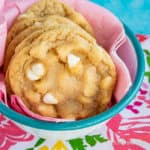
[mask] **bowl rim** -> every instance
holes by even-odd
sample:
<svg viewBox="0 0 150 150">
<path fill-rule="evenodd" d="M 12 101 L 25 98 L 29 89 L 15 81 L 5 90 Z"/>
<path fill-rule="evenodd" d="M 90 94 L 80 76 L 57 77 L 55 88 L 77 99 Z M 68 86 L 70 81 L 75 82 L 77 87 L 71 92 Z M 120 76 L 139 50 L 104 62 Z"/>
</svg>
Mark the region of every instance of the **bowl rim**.
<svg viewBox="0 0 150 150">
<path fill-rule="evenodd" d="M 144 54 L 140 44 L 135 36 L 129 28 L 128 26 L 123 23 L 123 24 L 126 34 L 131 41 L 131 42 L 133 45 L 136 53 L 137 61 L 137 66 L 136 76 L 134 81 L 128 92 L 126 94 L 121 100 L 120 102 L 119 102 L 111 108 L 107 110 L 104 112 L 92 117 L 77 121 L 67 122 L 48 122 L 31 118 L 21 114 L 9 108 L 4 104 L 1 101 L 0 104 L 0 113 L 1 113 L 6 116 L 10 119 L 15 121 L 23 125 L 38 129 L 45 130 L 55 131 L 72 130 L 76 130 L 93 126 L 101 123 L 109 119 L 120 112 L 120 111 L 128 105 L 130 101 L 134 98 L 138 91 L 142 83 L 144 76 L 145 67 Z"/>
</svg>

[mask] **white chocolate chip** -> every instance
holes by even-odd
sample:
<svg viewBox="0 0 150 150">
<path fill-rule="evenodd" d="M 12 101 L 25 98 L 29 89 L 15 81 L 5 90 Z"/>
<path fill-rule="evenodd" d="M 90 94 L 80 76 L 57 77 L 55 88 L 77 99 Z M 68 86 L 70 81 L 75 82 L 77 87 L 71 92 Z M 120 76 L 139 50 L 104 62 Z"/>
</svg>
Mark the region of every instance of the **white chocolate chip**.
<svg viewBox="0 0 150 150">
<path fill-rule="evenodd" d="M 27 74 L 26 74 L 28 78 L 29 79 L 33 81 L 39 80 L 44 74 L 45 72 L 44 67 L 41 63 L 37 63 L 37 64 L 32 65 L 31 69 L 27 71 Z"/>
<path fill-rule="evenodd" d="M 41 77 L 42 76 L 43 76 L 45 71 L 44 68 L 43 64 L 39 63 L 35 64 L 34 64 L 31 69 L 36 75 Z"/>
<path fill-rule="evenodd" d="M 50 93 L 49 93 L 45 94 L 45 96 L 43 98 L 43 102 L 47 104 L 57 104 L 58 102 L 58 100 Z"/>
<path fill-rule="evenodd" d="M 68 63 L 69 67 L 73 67 L 77 65 L 77 64 L 80 60 L 80 58 L 75 55 L 71 54 L 69 54 L 68 57 Z"/>
<path fill-rule="evenodd" d="M 33 24 L 37 27 L 41 27 L 42 24 L 40 22 L 36 22 Z"/>
<path fill-rule="evenodd" d="M 28 79 L 33 80 L 31 81 L 39 80 L 41 78 L 34 73 L 33 72 L 32 70 L 28 70 L 26 76 L 27 74 Z"/>
</svg>

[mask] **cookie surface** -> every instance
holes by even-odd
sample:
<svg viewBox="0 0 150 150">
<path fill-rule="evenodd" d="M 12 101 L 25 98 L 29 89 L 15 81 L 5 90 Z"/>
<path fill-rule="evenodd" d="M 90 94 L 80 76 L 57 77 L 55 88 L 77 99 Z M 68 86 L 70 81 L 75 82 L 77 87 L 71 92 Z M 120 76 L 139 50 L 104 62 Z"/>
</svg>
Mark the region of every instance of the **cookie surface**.
<svg viewBox="0 0 150 150">
<path fill-rule="evenodd" d="M 15 51 L 20 51 L 18 50 L 23 49 L 26 44 L 30 44 L 33 40 L 39 36 L 41 36 L 39 35 L 43 32 L 40 30 L 32 33 L 18 45 L 15 49 L 15 50 L 12 50 L 14 51 L 17 50 Z M 7 93 L 10 94 L 12 94 L 12 90 L 10 85 L 9 82 L 8 74 L 6 71 L 5 77 L 5 81 L 7 89 Z M 9 63 L 10 60 L 11 62 L 11 59 L 6 61 Z M 9 67 L 5 68 L 8 69 L 8 68 Z"/>
<path fill-rule="evenodd" d="M 20 34 L 16 35 L 7 47 L 6 49 L 4 63 L 4 71 L 5 73 L 8 66 L 9 62 L 11 58 L 15 52 L 15 49 L 17 45 L 21 43 L 21 41 L 22 41 L 28 36 L 32 33 L 42 28 L 46 30 L 46 28 L 49 28 L 51 26 L 57 26 L 59 24 L 64 25 L 62 24 L 67 24 L 77 26 L 77 25 L 73 23 L 73 22 L 68 19 L 67 18 L 56 15 L 53 15 L 49 16 L 41 18 L 37 17 L 39 18 L 34 18 L 34 20 L 30 19 L 26 19 L 18 24 L 19 25 L 15 27 L 18 28 L 22 26 L 24 28 L 23 26 L 26 26 L 27 25 L 30 27 L 25 28 Z M 30 22 L 31 24 L 31 26 L 29 26 Z"/>
<path fill-rule="evenodd" d="M 23 49 L 26 45 L 30 45 L 35 39 L 43 33 L 44 33 L 51 28 L 59 28 L 61 25 L 61 28 L 69 26 L 74 26 L 76 28 L 80 28 L 80 27 L 73 23 L 73 22 L 66 18 L 55 15 L 52 15 L 52 16 L 45 18 L 39 22 L 34 22 L 36 23 L 32 26 L 28 28 L 22 32 L 17 36 L 14 39 L 10 44 L 7 49 L 6 51 L 4 65 L 4 71 L 6 72 L 8 65 L 10 61 L 14 54 Z M 11 93 L 11 87 L 9 85 L 9 81 L 7 73 L 6 73 L 6 77 L 5 79 L 7 83 L 8 94 L 9 93 Z"/>
<path fill-rule="evenodd" d="M 109 103 L 110 103 L 113 90 L 116 78 L 116 74 L 115 67 L 111 59 L 104 49 L 97 45 L 95 39 L 83 30 L 79 28 L 72 26 L 65 25 L 63 26 L 58 26 L 54 28 L 51 28 L 42 34 L 32 42 L 26 43 L 24 47 L 19 50 L 15 54 L 12 58 L 7 71 L 7 78 L 13 93 L 19 96 L 30 110 L 43 116 L 47 116 L 61 118 L 68 118 L 79 119 L 88 117 L 99 113 L 107 109 Z"/>
<path fill-rule="evenodd" d="M 11 28 L 8 34 L 7 41 L 7 46 L 10 42 L 16 35 L 29 26 L 30 26 L 36 22 L 37 20 L 37 16 L 39 19 L 39 21 L 44 17 L 52 15 L 59 15 L 63 17 L 65 17 L 71 20 L 77 24 L 88 32 L 92 34 L 93 36 L 93 31 L 91 27 L 84 17 L 82 16 L 78 13 L 73 10 L 73 9 L 62 3 L 57 0 L 39 0 L 39 1 L 31 6 L 27 11 L 27 12 L 18 17 L 14 24 Z"/>
<path fill-rule="evenodd" d="M 85 30 L 92 35 L 93 35 L 93 31 L 91 27 L 84 17 L 80 14 L 72 9 L 72 8 L 67 5 L 63 3 L 58 0 L 39 0 L 38 2 L 33 5 L 28 9 L 26 14 L 28 14 L 30 16 L 41 16 L 41 17 L 49 15 L 59 15 L 67 18 L 71 20 L 77 24 Z"/>
</svg>

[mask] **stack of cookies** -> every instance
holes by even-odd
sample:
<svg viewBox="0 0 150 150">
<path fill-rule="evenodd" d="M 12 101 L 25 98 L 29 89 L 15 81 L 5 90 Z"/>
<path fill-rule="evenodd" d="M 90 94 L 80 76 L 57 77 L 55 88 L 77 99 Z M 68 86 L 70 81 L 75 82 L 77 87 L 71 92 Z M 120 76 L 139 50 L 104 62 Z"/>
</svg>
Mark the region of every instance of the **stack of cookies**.
<svg viewBox="0 0 150 150">
<path fill-rule="evenodd" d="M 5 79 L 8 95 L 14 94 L 21 98 L 21 99 L 28 109 L 37 114 L 47 117 L 63 118 L 68 119 L 80 119 L 90 117 L 106 110 L 111 101 L 112 95 L 116 80 L 116 72 L 115 67 L 110 57 L 104 49 L 97 44 L 91 27 L 84 17 L 68 6 L 56 0 L 40 0 L 34 4 L 23 14 L 16 19 L 8 34 L 6 48 L 4 67 L 5 74 Z"/>
</svg>

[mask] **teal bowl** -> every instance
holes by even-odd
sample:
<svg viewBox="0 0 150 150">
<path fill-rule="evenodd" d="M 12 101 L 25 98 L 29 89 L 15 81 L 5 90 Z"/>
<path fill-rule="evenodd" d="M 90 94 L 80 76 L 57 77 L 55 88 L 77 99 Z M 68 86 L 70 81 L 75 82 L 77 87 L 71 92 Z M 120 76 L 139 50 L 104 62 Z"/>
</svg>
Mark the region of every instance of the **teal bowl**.
<svg viewBox="0 0 150 150">
<path fill-rule="evenodd" d="M 132 85 L 124 97 L 115 105 L 111 108 L 104 112 L 93 117 L 77 121 L 61 123 L 49 122 L 42 121 L 34 119 L 28 117 L 23 115 L 16 112 L 4 105 L 5 104 L 0 103 L 0 113 L 1 113 L 6 116 L 10 119 L 21 125 L 21 126 L 31 128 L 30 131 L 32 130 L 36 130 L 41 132 L 45 131 L 47 135 L 50 132 L 48 131 L 56 132 L 54 133 L 59 132 L 60 134 L 60 131 L 66 133 L 63 131 L 69 131 L 71 134 L 72 133 L 78 131 L 82 131 L 82 129 L 93 127 L 94 127 L 103 123 L 117 114 L 122 110 L 133 100 L 137 93 L 142 83 L 144 75 L 145 67 L 144 56 L 143 51 L 140 44 L 130 29 L 124 24 L 124 28 L 127 36 L 130 40 L 135 50 L 136 57 L 137 61 L 137 69 L 135 78 Z M 70 131 L 74 131 L 72 132 L 70 132 Z M 81 133 L 82 132 L 78 133 L 81 134 Z"/>
</svg>

